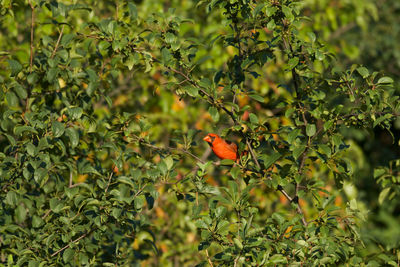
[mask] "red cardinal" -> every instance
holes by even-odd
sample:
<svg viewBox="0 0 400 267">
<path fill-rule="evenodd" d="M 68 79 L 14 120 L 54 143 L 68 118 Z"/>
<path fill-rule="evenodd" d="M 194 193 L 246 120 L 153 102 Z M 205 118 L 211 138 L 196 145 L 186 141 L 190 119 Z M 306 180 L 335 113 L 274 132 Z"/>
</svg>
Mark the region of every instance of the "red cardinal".
<svg viewBox="0 0 400 267">
<path fill-rule="evenodd" d="M 234 142 L 227 141 L 221 138 L 216 134 L 211 133 L 206 136 L 202 139 L 205 141 L 209 144 L 216 156 L 220 158 L 221 159 L 230 159 L 235 161 L 239 158 L 238 155 L 238 151 L 237 146 Z"/>
</svg>

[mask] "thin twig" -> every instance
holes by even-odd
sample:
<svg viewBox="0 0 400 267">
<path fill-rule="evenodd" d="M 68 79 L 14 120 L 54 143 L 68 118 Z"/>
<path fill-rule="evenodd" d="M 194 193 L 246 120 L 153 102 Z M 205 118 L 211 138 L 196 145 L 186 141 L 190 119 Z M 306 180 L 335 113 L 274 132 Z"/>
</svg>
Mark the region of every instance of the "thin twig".
<svg viewBox="0 0 400 267">
<path fill-rule="evenodd" d="M 55 55 L 59 45 L 61 39 L 63 34 L 64 26 L 66 25 L 62 25 L 61 31 L 60 31 L 58 39 L 55 45 L 54 49 L 52 53 L 51 58 L 54 58 Z"/>
<path fill-rule="evenodd" d="M 77 183 L 70 186 L 69 188 L 73 188 L 85 183 L 81 182 L 79 183 Z"/>
<path fill-rule="evenodd" d="M 43 220 L 50 214 L 51 210 L 50 208 L 42 217 Z"/>
<path fill-rule="evenodd" d="M 252 148 L 250 143 L 246 137 L 246 143 L 248 147 L 253 160 L 255 163 L 258 169 L 261 169 L 261 167 Z"/>
<path fill-rule="evenodd" d="M 233 93 L 233 97 L 232 104 L 233 104 L 231 110 L 232 114 L 234 111 L 234 106 L 236 103 L 236 89 Z"/>
<path fill-rule="evenodd" d="M 34 37 L 34 11 L 35 9 L 32 3 L 31 4 L 31 0 L 28 0 L 28 2 L 31 8 L 31 23 L 30 40 L 30 67 L 29 72 L 32 72 L 33 64 L 33 57 L 34 49 L 33 45 Z"/>
<path fill-rule="evenodd" d="M 212 262 L 207 249 L 205 250 L 208 262 L 210 265 L 211 267 L 215 266 L 213 264 L 213 262 Z"/>
<path fill-rule="evenodd" d="M 181 148 L 177 148 L 166 146 L 168 147 L 159 147 L 151 144 L 146 141 L 142 138 L 139 137 L 135 135 L 133 135 L 137 140 L 139 142 L 142 144 L 155 150 L 165 150 L 169 151 L 173 150 L 182 152 L 192 157 L 198 161 L 199 162 L 203 164 L 206 162 L 189 151 L 185 149 Z"/>
<path fill-rule="evenodd" d="M 298 200 L 298 196 L 299 186 L 300 186 L 296 181 L 295 188 L 295 197 L 292 199 L 289 198 L 284 194 L 287 199 L 291 202 L 293 201 L 296 202 L 296 207 L 297 213 L 301 215 L 302 217 L 302 222 L 304 226 L 307 226 L 308 224 L 304 216 L 304 214 Z M 294 67 L 291 71 L 296 95 L 295 97 L 299 100 L 300 98 L 300 84 L 299 77 Z M 301 156 L 301 161 L 299 169 L 299 174 L 301 175 L 304 164 L 307 156 L 308 150 L 310 143 L 310 139 L 307 147 L 304 151 Z M 304 132 L 306 128 L 306 126 L 309 124 L 305 115 L 306 109 L 302 106 L 300 102 L 298 104 L 300 110 L 304 125 Z M 290 51 L 291 56 L 293 56 L 294 52 L 292 46 L 288 40 L 282 35 L 282 40 L 286 50 Z M 285 192 L 280 191 L 283 193 Z"/>
<path fill-rule="evenodd" d="M 238 263 L 238 261 L 240 258 L 240 254 L 235 258 L 234 263 L 234 267 L 236 267 Z"/>
<path fill-rule="evenodd" d="M 110 185 L 111 179 L 113 177 L 113 173 L 112 171 L 109 177 L 107 186 L 105 190 L 105 192 L 106 194 Z"/>
<path fill-rule="evenodd" d="M 70 244 L 67 245 L 55 252 L 56 253 L 51 254 L 51 257 L 54 257 L 55 256 L 64 250 L 70 247 Z M 88 235 L 87 234 L 86 232 L 85 234 L 84 234 L 78 238 L 71 242 L 74 243 L 75 243 L 79 241 Z"/>
<path fill-rule="evenodd" d="M 74 184 L 73 183 L 73 179 L 72 172 L 70 172 L 69 184 L 69 188 L 73 188 L 82 184 L 84 183 L 82 182 Z"/>
</svg>

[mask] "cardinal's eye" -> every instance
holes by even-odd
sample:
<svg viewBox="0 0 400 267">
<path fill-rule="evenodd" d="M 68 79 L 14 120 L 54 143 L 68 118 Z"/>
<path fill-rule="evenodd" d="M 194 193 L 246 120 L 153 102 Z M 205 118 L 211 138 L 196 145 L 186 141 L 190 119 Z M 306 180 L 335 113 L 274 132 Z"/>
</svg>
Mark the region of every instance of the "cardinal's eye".
<svg viewBox="0 0 400 267">
<path fill-rule="evenodd" d="M 215 138 L 214 136 L 211 136 L 211 141 L 214 142 Z"/>
</svg>

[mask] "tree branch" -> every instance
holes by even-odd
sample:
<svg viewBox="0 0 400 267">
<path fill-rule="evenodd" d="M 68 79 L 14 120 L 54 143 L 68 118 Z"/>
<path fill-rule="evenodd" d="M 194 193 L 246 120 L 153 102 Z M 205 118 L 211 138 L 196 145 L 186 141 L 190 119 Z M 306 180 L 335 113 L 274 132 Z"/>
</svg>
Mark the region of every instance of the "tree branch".
<svg viewBox="0 0 400 267">
<path fill-rule="evenodd" d="M 213 262 L 212 262 L 207 249 L 205 250 L 208 262 L 210 265 L 211 267 L 215 266 L 213 264 Z"/>
<path fill-rule="evenodd" d="M 67 245 L 55 252 L 56 253 L 51 254 L 51 257 L 54 257 L 55 256 L 66 249 L 70 247 L 70 244 Z M 85 237 L 86 237 L 88 233 L 86 233 L 84 234 L 78 238 L 71 242 L 74 243 L 75 243 L 79 241 Z"/>
<path fill-rule="evenodd" d="M 59 36 L 53 51 L 51 57 L 52 58 L 54 58 L 55 55 L 59 45 L 61 39 L 63 34 L 64 26 L 66 25 L 62 25 L 61 32 L 60 30 Z"/>
<path fill-rule="evenodd" d="M 173 151 L 171 150 L 179 151 L 192 157 L 198 161 L 199 162 L 203 164 L 206 162 L 189 151 L 185 149 L 181 148 L 165 147 L 159 147 L 151 144 L 142 138 L 139 137 L 133 134 L 134 138 L 141 144 L 153 149 L 154 150 L 160 150 Z"/>
<path fill-rule="evenodd" d="M 106 194 L 110 185 L 111 180 L 113 176 L 113 171 L 112 171 L 109 177 L 107 186 L 105 190 L 105 192 Z"/>
<path fill-rule="evenodd" d="M 307 119 L 305 115 L 306 109 L 301 104 L 299 100 L 300 98 L 300 84 L 299 77 L 295 69 L 296 68 L 292 68 L 291 72 L 295 90 L 296 95 L 295 98 L 299 101 L 298 104 L 299 110 L 304 123 L 303 132 L 305 131 L 308 124 Z M 305 218 L 304 213 L 298 201 L 298 193 L 300 185 L 296 181 L 295 186 L 295 196 L 292 200 L 289 195 L 285 194 L 281 191 L 290 202 L 296 202 L 296 207 L 297 213 L 302 216 L 302 222 L 304 226 L 307 226 L 308 224 Z M 301 176 L 307 155 L 309 146 L 312 139 L 309 138 L 307 147 L 304 151 L 301 156 L 301 160 L 298 172 Z M 289 58 L 293 57 L 294 52 L 292 46 L 288 40 L 282 34 L 282 39 L 285 49 L 290 52 Z M 313 135 L 316 136 L 317 134 Z"/>
</svg>

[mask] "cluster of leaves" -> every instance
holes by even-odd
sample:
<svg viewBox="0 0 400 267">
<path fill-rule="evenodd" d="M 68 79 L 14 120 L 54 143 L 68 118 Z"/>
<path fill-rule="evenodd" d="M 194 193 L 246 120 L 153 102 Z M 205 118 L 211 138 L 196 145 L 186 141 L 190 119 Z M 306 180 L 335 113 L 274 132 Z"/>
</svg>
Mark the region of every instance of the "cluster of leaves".
<svg viewBox="0 0 400 267">
<path fill-rule="evenodd" d="M 185 19 L 172 8 L 150 14 L 145 3 L 138 7 L 131 1 L 111 4 L 106 1 L 84 1 L 79 4 L 67 4 L 62 1 L 31 1 L 26 4 L 4 1 L 1 5 L 1 27 L 7 37 L 0 47 L 0 111 L 0 184 L 1 188 L 0 231 L 0 263 L 37 266 L 57 263 L 74 265 L 99 264 L 107 265 L 143 263 L 156 265 L 173 261 L 180 264 L 263 265 L 291 264 L 318 265 L 346 263 L 353 265 L 369 262 L 361 252 L 360 222 L 365 218 L 356 199 L 349 197 L 347 204 L 336 203 L 354 175 L 343 131 L 350 128 L 367 129 L 378 127 L 389 129 L 400 108 L 392 87 L 392 79 L 358 65 L 345 72 L 336 71 L 334 58 L 320 43 L 299 14 L 303 5 L 297 1 L 214 0 L 191 3 L 201 13 L 207 12 L 212 23 L 219 21 L 218 25 L 203 36 L 194 26 L 202 24 L 197 13 L 194 21 Z M 236 136 L 239 143 L 240 163 L 225 160 L 217 164 L 205 160 L 209 153 L 198 156 L 205 149 L 197 144 L 199 131 L 194 128 L 220 133 L 223 137 Z M 384 170 L 374 172 L 384 188 L 379 201 L 398 191 L 396 182 L 389 182 Z M 393 264 L 396 254 L 378 258 L 381 262 Z M 20 43 L 21 51 L 13 51 L 13 45 Z M 199 115 L 208 111 L 209 117 Z M 32 24 L 26 27 L 27 17 Z"/>
<path fill-rule="evenodd" d="M 304 15 L 312 12 L 319 15 L 320 19 L 313 19 L 308 25 L 320 38 L 325 40 L 329 50 L 335 51 L 338 61 L 335 68 L 342 69 L 355 62 L 364 64 L 369 70 L 379 70 L 391 75 L 397 88 L 398 82 L 398 50 L 395 44 L 398 40 L 399 2 L 395 1 L 353 1 L 308 1 L 304 6 Z M 350 128 L 342 132 L 347 140 L 352 140 L 350 151 L 352 164 L 355 168 L 355 183 L 356 189 L 351 195 L 362 199 L 363 205 L 362 209 L 369 211 L 368 222 L 363 225 L 362 236 L 366 246 L 365 251 L 379 256 L 383 251 L 392 251 L 396 255 L 396 250 L 399 246 L 398 229 L 393 222 L 398 220 L 398 212 L 399 202 L 394 195 L 395 189 L 390 190 L 387 186 L 389 179 L 382 185 L 382 179 L 374 179 L 384 174 L 389 176 L 396 174 L 390 172 L 395 166 L 400 154 L 397 144 L 399 139 L 399 117 L 395 114 L 397 118 L 390 125 L 390 131 L 383 130 L 379 127 L 367 131 L 361 128 Z M 381 185 L 377 187 L 377 182 Z M 398 96 L 398 87 L 396 92 Z"/>
</svg>

